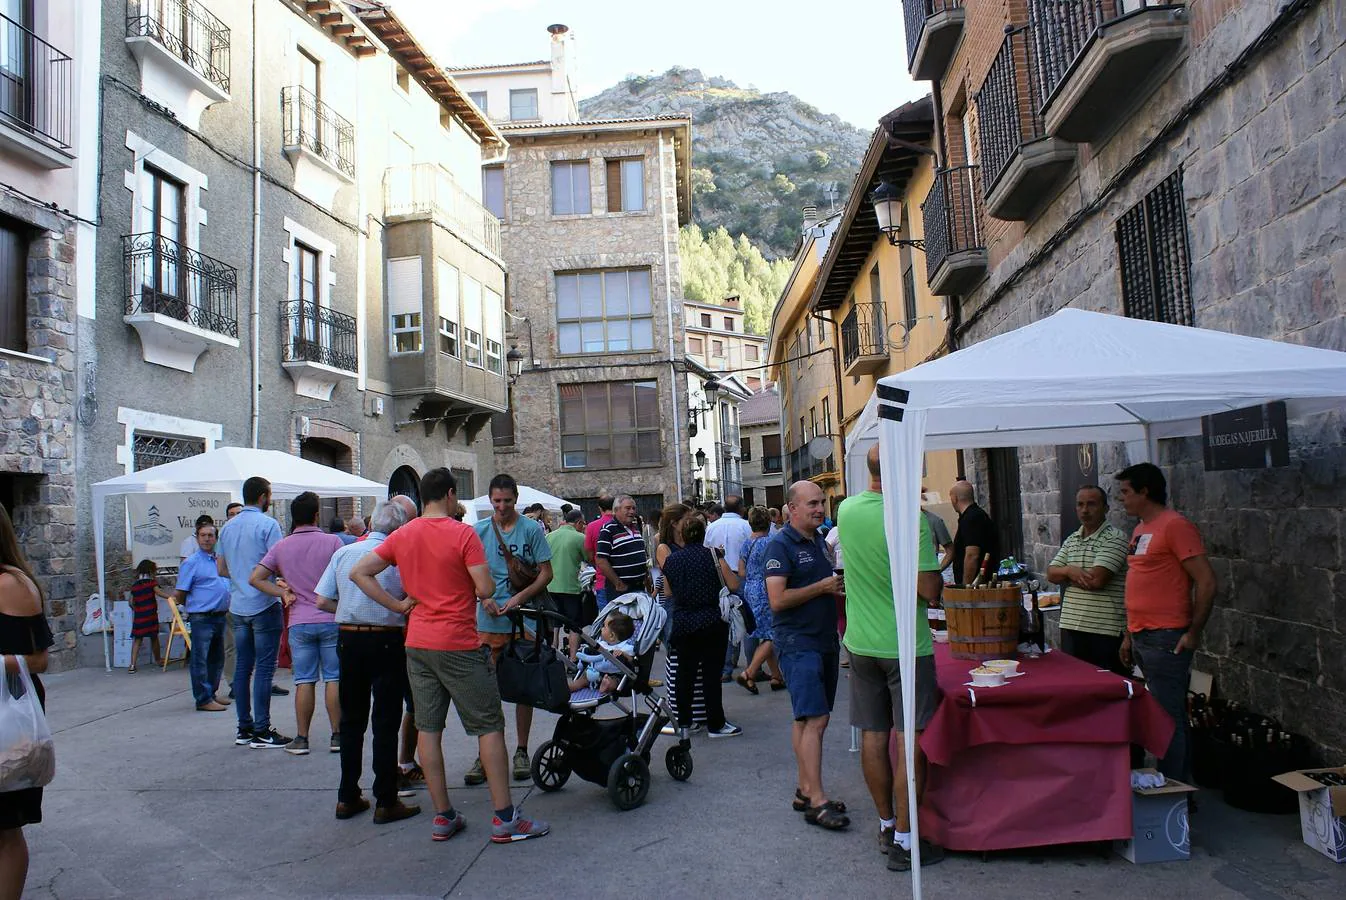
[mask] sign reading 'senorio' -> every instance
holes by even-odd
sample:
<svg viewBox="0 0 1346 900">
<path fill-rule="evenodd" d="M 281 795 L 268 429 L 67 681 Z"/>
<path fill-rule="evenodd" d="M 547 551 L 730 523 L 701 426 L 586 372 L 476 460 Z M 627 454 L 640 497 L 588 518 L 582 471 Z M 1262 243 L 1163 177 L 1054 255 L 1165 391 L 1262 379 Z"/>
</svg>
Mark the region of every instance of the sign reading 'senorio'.
<svg viewBox="0 0 1346 900">
<path fill-rule="evenodd" d="M 178 567 L 185 538 L 194 537 L 194 523 L 202 515 L 210 515 L 218 528 L 224 524 L 226 509 L 232 498 L 227 492 L 192 492 L 188 493 L 159 493 L 127 495 L 127 542 L 133 566 L 143 559 L 150 559 L 159 567 Z"/>
</svg>

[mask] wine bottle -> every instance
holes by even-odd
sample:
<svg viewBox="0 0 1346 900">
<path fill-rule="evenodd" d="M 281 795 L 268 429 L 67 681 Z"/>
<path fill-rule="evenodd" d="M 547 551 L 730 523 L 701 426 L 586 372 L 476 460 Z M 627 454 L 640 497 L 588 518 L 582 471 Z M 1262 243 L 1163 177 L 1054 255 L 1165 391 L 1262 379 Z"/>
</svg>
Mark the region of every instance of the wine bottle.
<svg viewBox="0 0 1346 900">
<path fill-rule="evenodd" d="M 986 583 L 989 578 L 990 558 L 990 554 L 986 552 L 983 556 L 981 567 L 973 581 L 970 587 L 974 589 L 980 588 Z"/>
</svg>

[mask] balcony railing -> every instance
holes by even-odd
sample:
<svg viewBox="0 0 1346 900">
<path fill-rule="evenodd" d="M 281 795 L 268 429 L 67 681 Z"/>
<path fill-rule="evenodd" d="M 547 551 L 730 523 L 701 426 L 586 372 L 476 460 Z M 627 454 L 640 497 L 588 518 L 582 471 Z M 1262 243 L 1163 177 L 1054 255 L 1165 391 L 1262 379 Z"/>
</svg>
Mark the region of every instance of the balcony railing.
<svg viewBox="0 0 1346 900">
<path fill-rule="evenodd" d="M 1044 105 L 1050 101 L 1066 79 L 1076 62 L 1105 25 L 1124 17 L 1150 9 L 1179 9 L 1185 4 L 1148 0 L 1029 0 L 1030 20 L 1032 24 L 1043 95 L 1040 99 Z"/>
<path fill-rule="evenodd" d="M 953 254 L 983 248 L 979 215 L 980 200 L 976 166 L 961 166 L 936 172 L 933 185 L 922 206 L 927 258 L 927 270 L 932 280 L 943 263 Z"/>
<path fill-rule="evenodd" d="M 227 93 L 230 88 L 230 29 L 196 0 L 127 0 L 127 36 L 152 38 L 199 75 Z"/>
<path fill-rule="evenodd" d="M 984 192 L 989 193 L 1022 145 L 1045 136 L 1041 114 L 1042 96 L 1038 82 L 1035 47 L 1030 26 L 1007 31 L 1005 39 L 976 98 L 981 150 L 981 178 Z"/>
<path fill-rule="evenodd" d="M 237 273 L 235 268 L 158 234 L 143 233 L 123 236 L 123 247 L 126 278 L 125 315 L 160 314 L 198 328 L 238 339 L 237 304 Z"/>
<path fill-rule="evenodd" d="M 282 111 L 284 123 L 283 144 L 287 147 L 299 147 L 312 153 L 349 178 L 355 178 L 355 132 L 352 124 L 303 86 L 291 85 L 282 89 Z"/>
<path fill-rule="evenodd" d="M 500 221 L 476 199 L 465 191 L 450 174 L 436 164 L 389 167 L 384 176 L 384 212 L 386 217 L 397 216 L 431 215 L 445 220 L 448 225 L 463 232 L 495 255 L 500 254 Z"/>
<path fill-rule="evenodd" d="M 38 137 L 45 142 L 64 150 L 71 147 L 71 87 L 73 75 L 73 60 L 13 20 L 0 16 L 0 116 L 6 124 Z"/>
<path fill-rule="evenodd" d="M 805 480 L 830 472 L 836 471 L 835 464 L 835 455 L 830 455 L 822 460 L 816 460 L 809 454 L 807 443 L 802 447 L 790 452 L 790 481 Z"/>
<path fill-rule="evenodd" d="M 358 367 L 358 350 L 356 321 L 354 317 L 322 306 L 311 301 L 292 300 L 281 303 L 281 323 L 286 338 L 282 352 L 282 362 L 311 362 L 354 373 Z"/>
<path fill-rule="evenodd" d="M 848 370 L 863 357 L 887 358 L 886 337 L 886 317 L 884 307 L 879 303 L 868 302 L 855 304 L 844 319 L 840 328 L 843 368 Z"/>
<path fill-rule="evenodd" d="M 764 474 L 773 474 L 782 472 L 782 456 L 779 454 L 768 454 L 761 457 L 761 469 Z"/>
<path fill-rule="evenodd" d="M 908 59 L 908 71 L 919 80 L 939 78 L 948 61 L 962 28 L 963 0 L 902 0 Z M 930 19 L 940 17 L 935 23 L 942 25 L 947 34 L 942 35 L 937 48 L 932 46 L 935 35 L 925 34 L 928 49 L 934 52 L 925 53 L 932 59 L 918 59 L 923 34 Z"/>
</svg>

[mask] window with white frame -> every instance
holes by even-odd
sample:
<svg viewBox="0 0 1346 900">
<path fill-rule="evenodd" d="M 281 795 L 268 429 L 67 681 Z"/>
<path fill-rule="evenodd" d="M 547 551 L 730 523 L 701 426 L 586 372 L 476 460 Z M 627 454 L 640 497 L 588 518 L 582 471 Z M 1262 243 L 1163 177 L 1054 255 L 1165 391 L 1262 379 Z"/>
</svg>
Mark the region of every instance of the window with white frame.
<svg viewBox="0 0 1346 900">
<path fill-rule="evenodd" d="M 484 114 L 488 112 L 487 95 L 486 91 L 468 92 L 468 97 L 475 106 Z"/>
<path fill-rule="evenodd" d="M 590 189 L 590 176 L 588 160 L 567 160 L 551 162 L 552 211 L 553 215 L 589 215 L 592 211 Z"/>
<path fill-rule="evenodd" d="M 538 95 L 537 89 L 511 89 L 509 94 L 510 102 L 510 121 L 535 119 L 539 118 Z"/>
<path fill-rule="evenodd" d="M 611 352 L 642 352 L 653 350 L 653 321 L 651 299 L 651 273 L 649 268 L 633 268 L 556 273 L 558 351 L 562 354 L 581 354 Z"/>
<path fill-rule="evenodd" d="M 468 275 L 462 275 L 462 327 L 464 342 L 464 361 L 470 366 L 483 367 L 482 342 L 482 286 L 480 282 Z"/>
<path fill-rule="evenodd" d="M 455 358 L 460 357 L 460 348 L 459 269 L 440 258 L 437 262 L 438 331 L 439 351 Z"/>
<path fill-rule="evenodd" d="M 396 354 L 421 352 L 423 347 L 423 334 L 422 261 L 420 256 L 389 259 L 387 263 L 389 332 L 390 336 L 390 352 Z"/>
<path fill-rule="evenodd" d="M 483 324 L 485 343 L 486 369 L 496 374 L 503 374 L 503 296 L 487 287 L 484 291 L 483 310 Z"/>
</svg>

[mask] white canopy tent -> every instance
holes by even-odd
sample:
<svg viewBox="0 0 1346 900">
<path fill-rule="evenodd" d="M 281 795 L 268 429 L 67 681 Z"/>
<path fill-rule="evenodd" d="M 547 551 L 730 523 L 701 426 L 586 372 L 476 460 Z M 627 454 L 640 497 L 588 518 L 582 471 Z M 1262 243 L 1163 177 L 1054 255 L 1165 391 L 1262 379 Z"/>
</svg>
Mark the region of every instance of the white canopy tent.
<svg viewBox="0 0 1346 900">
<path fill-rule="evenodd" d="M 1067 308 L 1039 321 L 881 380 L 845 443 L 850 493 L 864 490 L 865 453 L 877 441 L 880 449 L 892 584 L 915 586 L 919 523 L 911 513 L 919 508 L 923 451 L 929 449 L 1052 445 L 1096 441 L 1123 441 L 1132 445 L 1132 460 L 1153 459 L 1158 438 L 1199 435 L 1202 416 L 1285 399 L 1290 418 L 1346 404 L 1346 353 Z M 916 630 L 915 589 L 893 591 L 900 647 L 914 647 Z M 904 707 L 914 709 L 914 657 L 903 655 L 900 663 Z M 921 897 L 917 822 L 912 821 L 913 894 Z M 914 771 L 913 734 L 909 720 L 905 728 L 908 773 Z M 916 810 L 915 785 L 908 777 L 909 808 Z"/>
<path fill-rule="evenodd" d="M 92 486 L 93 520 L 99 597 L 106 617 L 109 610 L 105 590 L 104 545 L 104 507 L 108 496 L 141 493 L 226 492 L 238 498 L 245 480 L 258 474 L 271 482 L 273 499 L 290 499 L 305 491 L 313 491 L 324 497 L 386 497 L 386 485 L 278 451 L 232 447 L 220 447 L 198 455 L 100 482 Z M 104 631 L 105 668 L 111 669 L 107 632 Z"/>
<path fill-rule="evenodd" d="M 559 514 L 563 503 L 578 508 L 578 505 L 525 485 L 519 485 L 516 507 L 520 512 L 537 503 L 541 503 L 548 512 Z M 468 505 L 478 519 L 491 515 L 492 509 L 489 493 L 470 500 Z"/>
</svg>

